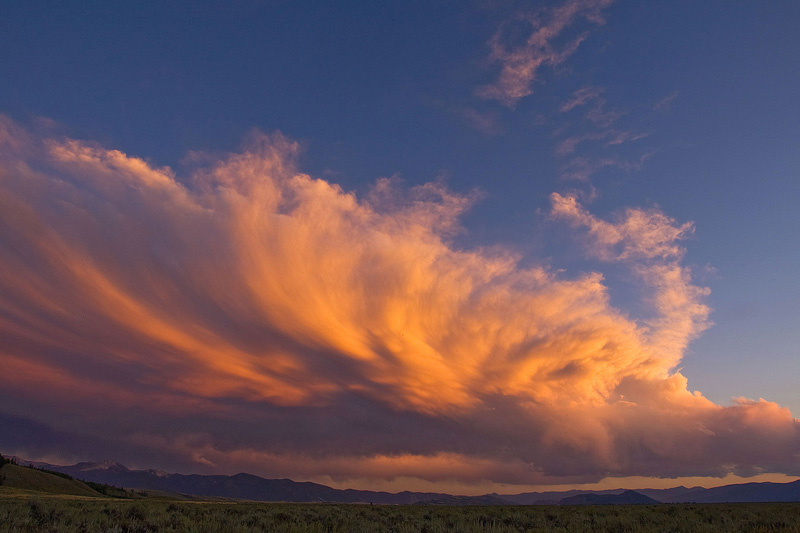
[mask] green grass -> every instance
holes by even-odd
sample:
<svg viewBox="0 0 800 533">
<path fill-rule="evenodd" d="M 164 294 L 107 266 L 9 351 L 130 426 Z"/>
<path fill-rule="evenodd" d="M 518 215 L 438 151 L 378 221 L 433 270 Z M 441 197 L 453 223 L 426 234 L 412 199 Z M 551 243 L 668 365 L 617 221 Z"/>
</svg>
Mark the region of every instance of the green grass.
<svg viewBox="0 0 800 533">
<path fill-rule="evenodd" d="M 600 532 L 760 532 L 777 531 L 800 532 L 800 504 L 729 504 L 577 507 L 533 506 L 481 507 L 352 505 L 336 504 L 279 504 L 247 502 L 203 502 L 60 498 L 55 496 L 25 497 L 5 497 L 0 496 L 0 532 L 48 531 L 65 533 L 86 531 L 135 532 L 167 531 L 228 532 L 266 531 L 280 533 L 308 532 L 331 533 L 387 532 L 398 533 L 425 532 L 563 532 L 593 531 Z"/>
<path fill-rule="evenodd" d="M 81 481 L 35 469 L 11 464 L 4 464 L 0 470 L 3 476 L 3 487 L 46 493 L 72 495 L 76 496 L 97 497 L 102 495 Z"/>
</svg>

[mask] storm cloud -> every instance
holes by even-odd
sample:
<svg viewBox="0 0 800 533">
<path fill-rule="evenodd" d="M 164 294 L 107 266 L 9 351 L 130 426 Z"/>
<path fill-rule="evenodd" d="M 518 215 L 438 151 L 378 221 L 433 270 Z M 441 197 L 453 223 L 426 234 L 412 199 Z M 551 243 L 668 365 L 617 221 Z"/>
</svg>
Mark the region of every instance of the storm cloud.
<svg viewBox="0 0 800 533">
<path fill-rule="evenodd" d="M 647 314 L 636 318 L 614 306 L 601 271 L 570 276 L 545 266 L 522 267 L 517 252 L 502 247 L 461 249 L 452 244 L 461 216 L 478 198 L 452 192 L 439 182 L 408 188 L 390 179 L 379 179 L 363 197 L 301 172 L 295 163 L 299 145 L 281 135 L 252 134 L 240 152 L 218 157 L 183 175 L 91 142 L 36 136 L 7 118 L 0 126 L 0 358 L 4 376 L 0 397 L 4 419 L 24 429 L 31 439 L 0 437 L 0 446 L 43 456 L 59 453 L 57 442 L 36 441 L 36 435 L 66 435 L 61 443 L 94 442 L 86 451 L 60 451 L 68 455 L 124 453 L 118 460 L 152 461 L 154 457 L 200 471 L 248 471 L 273 476 L 481 481 L 525 484 L 593 481 L 608 476 L 751 475 L 764 472 L 800 474 L 800 422 L 775 402 L 742 399 L 723 407 L 690 390 L 678 367 L 688 343 L 708 326 L 707 289 L 696 285 L 683 261 L 683 241 L 694 229 L 653 208 L 631 208 L 607 220 L 593 215 L 574 195 L 553 193 L 548 221 L 568 229 L 590 259 L 628 271 L 640 288 Z"/>
</svg>

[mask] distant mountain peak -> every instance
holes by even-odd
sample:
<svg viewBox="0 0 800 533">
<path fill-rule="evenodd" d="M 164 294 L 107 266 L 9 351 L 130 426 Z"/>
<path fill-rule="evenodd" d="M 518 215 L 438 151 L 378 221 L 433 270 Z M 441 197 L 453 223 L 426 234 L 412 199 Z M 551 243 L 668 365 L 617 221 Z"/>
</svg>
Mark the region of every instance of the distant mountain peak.
<svg viewBox="0 0 800 533">
<path fill-rule="evenodd" d="M 146 472 L 154 475 L 159 478 L 166 478 L 173 474 L 171 474 L 162 470 L 154 469 L 147 469 Z"/>
<path fill-rule="evenodd" d="M 113 460 L 108 459 L 98 462 L 82 462 L 75 465 L 80 471 L 99 471 L 122 472 L 129 472 L 130 470 L 125 466 Z"/>
<path fill-rule="evenodd" d="M 619 494 L 606 494 L 584 493 L 561 499 L 558 503 L 562 505 L 620 505 L 643 504 L 657 504 L 661 502 L 633 490 L 626 490 Z"/>
</svg>

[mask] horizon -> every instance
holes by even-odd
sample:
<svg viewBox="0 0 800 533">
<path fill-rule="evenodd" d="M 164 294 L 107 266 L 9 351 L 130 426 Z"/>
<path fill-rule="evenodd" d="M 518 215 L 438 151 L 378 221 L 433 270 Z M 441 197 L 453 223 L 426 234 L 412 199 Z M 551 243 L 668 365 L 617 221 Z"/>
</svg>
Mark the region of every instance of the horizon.
<svg viewBox="0 0 800 533">
<path fill-rule="evenodd" d="M 483 496 L 496 494 L 500 496 L 511 496 L 529 493 L 544 493 L 551 492 L 558 493 L 576 491 L 596 492 L 635 491 L 648 489 L 665 490 L 676 488 L 694 489 L 699 488 L 712 488 L 751 483 L 789 483 L 800 481 L 800 477 L 761 475 L 745 478 L 730 475 L 709 484 L 710 478 L 683 478 L 684 482 L 677 485 L 666 479 L 642 478 L 638 480 L 639 487 L 636 482 L 620 485 L 614 485 L 615 481 L 607 478 L 598 483 L 579 486 L 570 485 L 566 486 L 550 485 L 542 487 L 528 487 L 520 492 L 482 492 L 477 485 L 465 492 L 446 492 L 442 493 L 457 496 Z M 171 475 L 199 475 L 195 472 L 173 472 L 143 467 L 131 467 L 109 458 L 98 461 L 82 461 L 72 464 L 44 461 L 34 461 L 13 455 L 0 454 L 4 457 L 36 467 L 66 467 L 84 465 L 96 465 L 110 463 L 124 468 L 130 471 L 161 472 Z M 258 476 L 264 479 L 288 479 L 294 482 L 311 482 L 341 490 L 365 490 L 379 492 L 400 493 L 410 489 L 397 490 L 393 489 L 365 488 L 332 482 L 328 483 L 310 480 L 299 480 L 288 478 L 273 478 Z M 218 475 L 234 476 L 242 474 L 247 475 L 256 475 L 248 472 L 237 472 L 233 474 L 213 474 Z M 442 491 L 418 489 L 409 491 L 421 493 Z M 693 484 L 690 479 L 697 480 L 699 484 Z"/>
<path fill-rule="evenodd" d="M 146 2 L 122 5 L 9 2 L 0 9 L 0 74 L 0 215 L 0 428 L 0 448 L 31 460 L 104 457 L 159 470 L 206 474 L 240 472 L 370 490 L 525 492 L 537 487 L 607 487 L 612 484 L 708 483 L 800 479 L 799 288 L 800 242 L 793 232 L 800 222 L 800 109 L 794 92 L 800 84 L 800 36 L 790 23 L 800 17 L 800 4 L 734 5 L 724 2 L 642 5 L 622 0 L 366 5 L 355 1 L 268 3 L 247 0 L 234 5 Z"/>
</svg>

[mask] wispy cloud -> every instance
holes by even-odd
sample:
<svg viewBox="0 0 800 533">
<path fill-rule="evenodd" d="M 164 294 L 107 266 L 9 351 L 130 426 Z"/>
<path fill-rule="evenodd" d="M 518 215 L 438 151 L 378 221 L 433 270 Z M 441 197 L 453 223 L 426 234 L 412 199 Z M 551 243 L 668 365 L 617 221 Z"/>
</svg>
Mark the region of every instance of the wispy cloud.
<svg viewBox="0 0 800 533">
<path fill-rule="evenodd" d="M 604 90 L 597 87 L 586 87 L 575 91 L 572 98 L 561 105 L 560 110 L 563 114 L 577 108 L 587 106 L 590 108 L 585 113 L 585 118 L 600 127 L 609 127 L 621 117 L 624 115 L 624 112 L 614 109 L 606 109 L 607 101 L 603 95 Z"/>
<path fill-rule="evenodd" d="M 679 95 L 677 91 L 673 91 L 673 92 L 663 98 L 654 104 L 653 109 L 661 111 L 666 110 L 670 108 L 672 104 Z"/>
<path fill-rule="evenodd" d="M 456 110 L 456 113 L 472 127 L 480 131 L 489 137 L 501 133 L 503 129 L 501 125 L 498 113 L 491 111 L 480 111 L 470 107 Z"/>
<path fill-rule="evenodd" d="M 560 178 L 565 181 L 574 181 L 588 183 L 591 177 L 602 169 L 612 168 L 616 168 L 626 172 L 638 171 L 649 158 L 653 156 L 653 152 L 649 152 L 642 155 L 637 159 L 628 159 L 617 156 L 595 157 L 582 155 L 571 158 L 563 165 L 559 169 Z M 567 144 L 563 149 L 570 148 Z"/>
<path fill-rule="evenodd" d="M 550 223 L 568 226 L 592 259 L 628 268 L 645 293 L 648 315 L 634 318 L 613 306 L 601 272 L 569 277 L 544 267 L 521 268 L 512 250 L 462 250 L 449 243 L 475 196 L 455 194 L 436 182 L 406 190 L 393 180 L 379 180 L 364 198 L 298 171 L 295 164 L 296 144 L 282 136 L 254 134 L 242 152 L 208 159 L 208 164 L 186 176 L 95 144 L 66 139 L 39 139 L 5 118 L 0 131 L 0 366 L 11 376 L 0 391 L 0 410 L 16 409 L 31 421 L 29 432 L 92 436 L 92 442 L 112 442 L 132 457 L 165 457 L 199 469 L 246 470 L 272 475 L 481 480 L 514 483 L 593 481 L 608 475 L 748 475 L 762 471 L 799 472 L 800 423 L 774 402 L 743 400 L 724 408 L 687 389 L 686 378 L 675 370 L 689 341 L 708 325 L 707 289 L 695 285 L 683 259 L 683 241 L 693 228 L 654 209 L 630 209 L 607 221 L 593 215 L 574 196 L 553 194 Z M 46 438 L 33 443 L 45 455 Z"/>
<path fill-rule="evenodd" d="M 651 151 L 634 155 L 621 155 L 609 149 L 615 148 L 648 137 L 649 133 L 622 128 L 616 123 L 628 113 L 617 109 L 608 109 L 604 89 L 596 86 L 588 86 L 577 90 L 558 108 L 561 114 L 576 114 L 580 109 L 583 119 L 578 121 L 578 126 L 564 124 L 553 136 L 561 137 L 555 148 L 555 156 L 568 159 L 561 166 L 560 179 L 587 182 L 591 176 L 602 169 L 611 167 L 621 169 L 627 172 L 640 169 L 642 165 L 655 152 Z M 569 133 L 577 128 L 581 133 Z M 585 143 L 593 146 L 588 148 L 581 145 Z"/>
<path fill-rule="evenodd" d="M 505 24 L 492 38 L 489 42 L 491 62 L 500 63 L 501 69 L 498 80 L 491 84 L 480 87 L 475 93 L 482 98 L 497 100 L 508 106 L 513 107 L 519 99 L 529 95 L 533 92 L 532 86 L 542 66 L 556 66 L 562 63 L 577 50 L 579 46 L 587 37 L 587 33 L 583 32 L 576 35 L 565 36 L 566 30 L 571 27 L 581 18 L 598 25 L 605 23 L 602 12 L 614 0 L 569 0 L 559 6 L 541 10 L 531 15 L 521 16 L 515 23 L 523 23 L 529 35 L 522 40 L 515 37 L 511 22 Z"/>
<path fill-rule="evenodd" d="M 577 107 L 581 107 L 591 102 L 595 102 L 600 101 L 605 102 L 602 98 L 603 90 L 598 87 L 589 86 L 579 89 L 573 93 L 572 98 L 563 103 L 559 108 L 561 112 L 569 112 Z"/>
<path fill-rule="evenodd" d="M 588 141 L 604 141 L 604 145 L 608 147 L 638 140 L 647 137 L 647 133 L 637 133 L 630 131 L 622 131 L 611 129 L 600 131 L 565 138 L 558 142 L 555 151 L 556 155 L 562 157 L 573 153 L 581 143 Z"/>
</svg>

